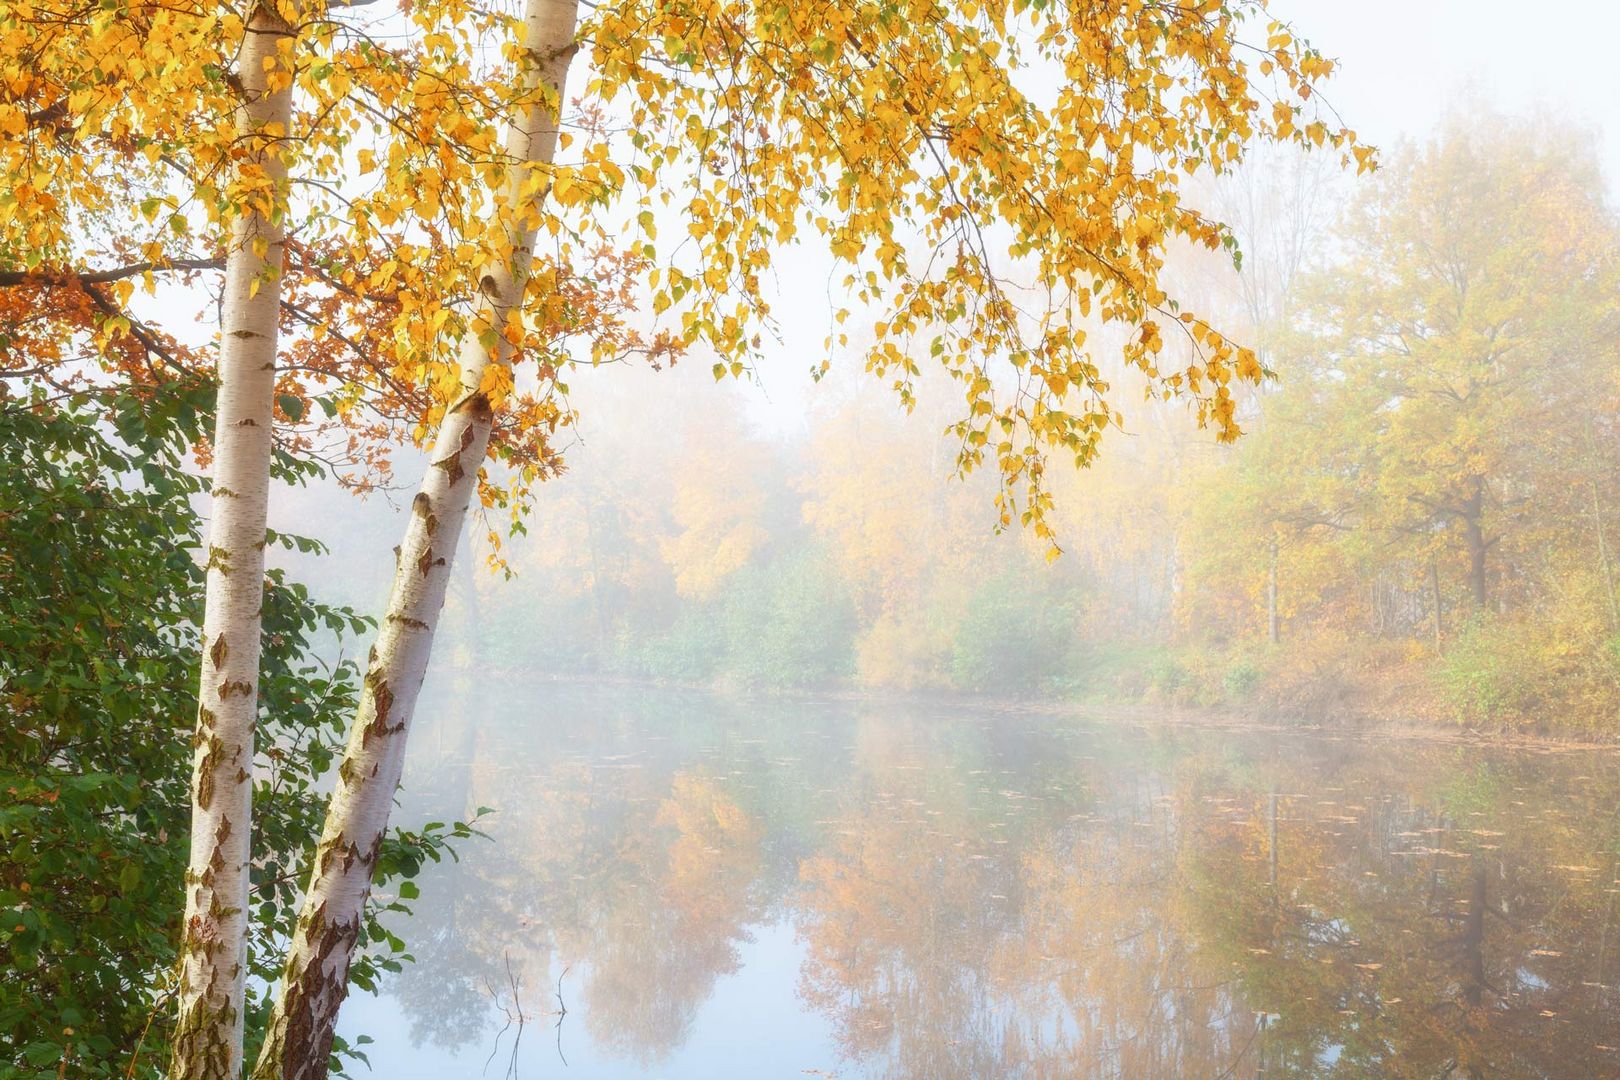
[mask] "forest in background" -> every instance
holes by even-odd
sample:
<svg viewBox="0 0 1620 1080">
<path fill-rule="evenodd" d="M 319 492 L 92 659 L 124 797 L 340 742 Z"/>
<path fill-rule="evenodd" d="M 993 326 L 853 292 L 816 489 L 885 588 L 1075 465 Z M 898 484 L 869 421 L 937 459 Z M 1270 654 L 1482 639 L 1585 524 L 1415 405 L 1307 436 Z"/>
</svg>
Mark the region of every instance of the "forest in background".
<svg viewBox="0 0 1620 1080">
<path fill-rule="evenodd" d="M 1613 558 L 1620 451 L 1615 222 L 1588 134 L 1544 117 L 1483 115 L 1455 119 L 1427 141 L 1394 149 L 1374 180 L 1352 186 L 1327 165 L 1295 154 L 1266 157 L 1213 195 L 1245 251 L 1240 271 L 1223 258 L 1185 253 L 1172 264 L 1180 291 L 1248 335 L 1273 377 L 1257 389 L 1234 389 L 1245 438 L 1221 447 L 1180 402 L 1139 398 L 1092 468 L 1052 474 L 1059 559 L 1017 526 L 997 530 L 993 476 L 955 477 L 956 442 L 945 432 L 959 404 L 924 386 L 911 416 L 855 374 L 823 381 L 800 425 L 754 424 L 737 401 L 758 389 L 713 390 L 669 372 L 617 372 L 604 393 L 583 377 L 573 393 L 592 404 L 564 477 L 540 490 L 535 511 L 497 554 L 515 579 L 464 570 L 451 595 L 452 619 L 484 662 L 503 669 L 780 689 L 832 687 L 1237 706 L 1320 719 L 1341 710 L 1479 726 L 1613 733 L 1620 707 L 1620 642 Z M 1130 397 L 1131 375 L 1103 373 Z"/>
</svg>

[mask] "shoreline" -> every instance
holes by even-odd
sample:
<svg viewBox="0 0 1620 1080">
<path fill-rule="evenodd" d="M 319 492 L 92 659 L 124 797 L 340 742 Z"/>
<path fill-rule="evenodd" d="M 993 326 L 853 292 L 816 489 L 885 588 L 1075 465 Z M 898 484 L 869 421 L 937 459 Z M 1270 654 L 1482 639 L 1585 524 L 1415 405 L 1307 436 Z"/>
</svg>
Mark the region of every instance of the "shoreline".
<svg viewBox="0 0 1620 1080">
<path fill-rule="evenodd" d="M 934 705 L 954 709 L 990 709 L 1001 712 L 1084 717 L 1143 726 L 1364 738 L 1386 738 L 1463 746 L 1554 752 L 1620 752 L 1620 734 L 1611 739 L 1553 732 L 1495 731 L 1459 727 L 1412 717 L 1393 719 L 1377 717 L 1366 707 L 1339 709 L 1335 723 L 1306 719 L 1303 715 L 1266 707 L 1250 709 L 1177 703 L 1078 701 L 1044 698 L 1014 698 L 943 691 L 909 691 L 845 687 L 765 689 L 630 676 L 528 672 L 507 668 L 491 673 L 494 678 L 524 678 L 565 685 L 672 691 L 735 698 L 750 696 L 801 702 Z"/>
</svg>

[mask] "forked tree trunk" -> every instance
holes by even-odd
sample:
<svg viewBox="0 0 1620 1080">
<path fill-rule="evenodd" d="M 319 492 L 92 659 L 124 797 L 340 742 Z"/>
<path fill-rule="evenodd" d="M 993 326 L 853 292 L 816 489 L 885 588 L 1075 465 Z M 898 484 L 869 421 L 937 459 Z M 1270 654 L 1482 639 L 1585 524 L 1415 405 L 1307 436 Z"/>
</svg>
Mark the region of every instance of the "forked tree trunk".
<svg viewBox="0 0 1620 1080">
<path fill-rule="evenodd" d="M 451 565 L 491 434 L 491 408 L 480 387 L 488 364 L 510 364 L 513 349 L 501 332 L 511 311 L 520 303 L 531 262 L 538 214 L 531 211 L 547 192 L 526 193 L 528 166 L 513 165 L 502 204 L 513 255 L 509 265 L 487 267 L 479 307 L 460 346 L 460 395 L 445 414 L 408 521 L 386 615 L 371 654 L 358 709 L 331 801 L 264 1045 L 252 1074 L 255 1080 L 309 1080 L 326 1076 L 337 1015 L 346 994 L 349 967 L 403 763 L 407 735 L 450 577 Z M 557 139 L 562 90 L 574 48 L 578 0 L 526 0 L 524 45 L 529 89 L 544 92 L 507 133 L 507 153 L 514 162 L 550 165 Z"/>
<path fill-rule="evenodd" d="M 279 140 L 287 134 L 291 114 L 290 29 L 270 8 L 257 5 L 249 18 L 238 65 L 243 102 L 235 123 L 251 150 L 246 166 L 262 170 L 271 183 L 234 222 L 226 259 L 207 560 L 202 662 L 191 793 L 192 821 L 176 1026 L 170 1069 L 172 1080 L 238 1080 L 242 1067 L 252 782 L 272 430 L 286 171 Z"/>
</svg>

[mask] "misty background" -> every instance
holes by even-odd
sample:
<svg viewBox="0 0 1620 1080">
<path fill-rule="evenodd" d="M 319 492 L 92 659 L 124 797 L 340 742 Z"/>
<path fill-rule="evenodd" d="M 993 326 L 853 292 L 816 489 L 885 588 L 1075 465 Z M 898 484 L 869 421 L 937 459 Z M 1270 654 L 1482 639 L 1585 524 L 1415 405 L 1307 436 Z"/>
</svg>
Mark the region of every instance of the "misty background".
<svg viewBox="0 0 1620 1080">
<path fill-rule="evenodd" d="M 1107 368 L 1117 342 L 1092 338 L 1124 414 L 1090 470 L 1053 462 L 1058 560 L 1017 526 L 998 523 L 990 475 L 956 476 L 949 426 L 962 409 L 956 386 L 924 378 L 919 406 L 906 416 L 890 388 L 846 366 L 814 379 L 828 330 L 830 262 L 814 251 L 785 250 L 774 269 L 780 337 L 759 369 L 717 384 L 702 356 L 663 370 L 578 368 L 566 379 L 577 422 L 560 436 L 567 472 L 539 486 L 530 512 L 490 508 L 467 534 L 434 671 L 466 668 L 731 686 L 957 692 L 1099 701 L 1183 702 L 1294 710 L 1391 708 L 1470 723 L 1507 723 L 1555 711 L 1565 726 L 1601 727 L 1620 698 L 1613 566 L 1616 378 L 1612 209 L 1620 159 L 1605 120 L 1620 77 L 1598 52 L 1620 27 L 1620 12 L 1595 5 L 1578 19 L 1530 24 L 1516 6 L 1277 3 L 1274 12 L 1341 61 L 1329 103 L 1382 153 L 1378 176 L 1355 177 L 1324 156 L 1269 149 L 1211 188 L 1210 204 L 1242 241 L 1243 262 L 1184 249 L 1167 274 L 1172 293 L 1259 353 L 1276 378 L 1238 392 L 1245 439 L 1220 447 L 1180 403 L 1145 400 L 1141 376 Z M 331 482 L 276 493 L 271 524 L 323 540 L 334 558 L 292 557 L 294 572 L 335 602 L 381 611 L 405 499 L 386 486 L 360 499 Z M 1511 335 L 1481 370 L 1469 369 L 1470 335 Z M 415 480 L 421 459 L 404 450 L 393 462 L 401 488 Z M 1415 352 L 1392 321 L 1430 342 Z"/>
</svg>

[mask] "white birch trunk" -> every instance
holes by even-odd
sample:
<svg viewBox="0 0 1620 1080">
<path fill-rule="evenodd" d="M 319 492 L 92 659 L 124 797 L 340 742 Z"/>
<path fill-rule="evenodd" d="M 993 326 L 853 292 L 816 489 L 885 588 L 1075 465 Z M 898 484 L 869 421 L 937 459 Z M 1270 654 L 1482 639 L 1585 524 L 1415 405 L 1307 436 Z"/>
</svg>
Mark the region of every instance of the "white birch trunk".
<svg viewBox="0 0 1620 1080">
<path fill-rule="evenodd" d="M 336 1020 L 347 990 L 348 970 L 403 763 L 408 729 L 429 658 L 455 552 L 491 434 L 491 409 L 480 387 L 488 364 L 510 364 L 513 348 L 499 332 L 522 297 L 531 261 L 538 213 L 531 212 L 546 193 L 525 194 L 528 164 L 514 164 L 501 206 L 513 255 L 509 265 L 487 267 L 478 309 L 460 345 L 460 391 L 441 425 L 400 546 L 388 611 L 372 650 L 356 716 L 329 808 L 266 1040 L 252 1074 L 255 1080 L 312 1080 L 326 1076 Z M 563 85 L 574 48 L 578 0 L 526 0 L 524 46 L 529 59 L 528 87 L 545 93 L 507 132 L 507 153 L 514 162 L 550 165 L 556 145 Z M 480 342 L 480 331 L 494 331 L 494 349 Z"/>
<path fill-rule="evenodd" d="M 273 211 L 256 208 L 235 220 L 229 243 L 220 327 L 219 387 L 216 410 L 199 708 L 194 743 L 191 834 L 176 1027 L 170 1070 L 172 1080 L 238 1080 L 243 1066 L 243 1012 L 247 939 L 252 781 L 264 579 L 264 550 L 272 449 L 273 400 L 284 225 L 281 216 L 287 171 L 277 139 L 287 134 L 291 113 L 291 80 L 271 90 L 269 73 L 285 66 L 289 29 L 273 11 L 258 5 L 251 16 L 237 63 L 243 101 L 235 123 L 254 148 L 246 165 L 262 169 L 274 183 Z"/>
</svg>

